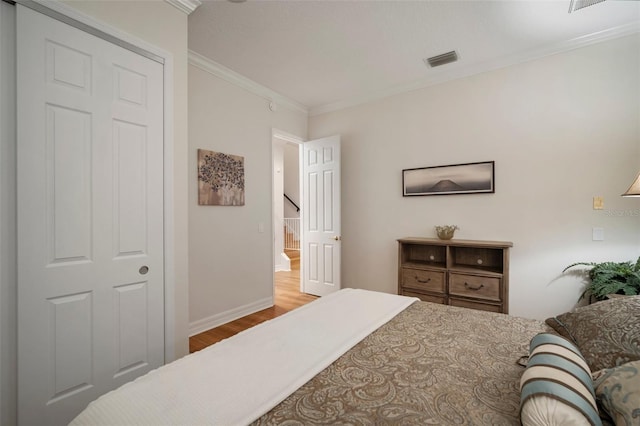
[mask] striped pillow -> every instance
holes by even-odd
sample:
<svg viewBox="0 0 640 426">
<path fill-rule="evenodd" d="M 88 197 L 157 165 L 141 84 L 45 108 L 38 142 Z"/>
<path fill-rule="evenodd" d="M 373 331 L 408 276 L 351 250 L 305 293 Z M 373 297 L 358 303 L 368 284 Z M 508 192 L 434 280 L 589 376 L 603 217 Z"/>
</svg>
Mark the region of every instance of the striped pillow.
<svg viewBox="0 0 640 426">
<path fill-rule="evenodd" d="M 564 338 L 553 334 L 541 333 L 533 338 L 530 345 L 530 355 L 527 367 L 521 379 L 521 400 L 520 417 L 523 425 L 589 425 L 598 426 L 602 424 L 598 414 L 590 369 L 580 352 L 574 345 Z"/>
</svg>

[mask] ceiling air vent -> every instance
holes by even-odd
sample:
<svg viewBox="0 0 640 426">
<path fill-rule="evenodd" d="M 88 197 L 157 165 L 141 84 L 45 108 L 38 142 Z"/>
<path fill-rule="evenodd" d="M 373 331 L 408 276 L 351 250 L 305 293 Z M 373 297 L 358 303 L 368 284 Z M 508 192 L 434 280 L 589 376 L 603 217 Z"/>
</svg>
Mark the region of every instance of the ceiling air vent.
<svg viewBox="0 0 640 426">
<path fill-rule="evenodd" d="M 457 53 L 455 51 L 451 51 L 446 53 L 431 57 L 424 60 L 425 63 L 431 67 L 435 67 L 447 64 L 453 62 L 457 61 L 458 59 Z"/>
<path fill-rule="evenodd" d="M 604 0 L 571 0 L 569 11 L 569 13 L 588 7 L 601 2 L 606 1 Z"/>
</svg>

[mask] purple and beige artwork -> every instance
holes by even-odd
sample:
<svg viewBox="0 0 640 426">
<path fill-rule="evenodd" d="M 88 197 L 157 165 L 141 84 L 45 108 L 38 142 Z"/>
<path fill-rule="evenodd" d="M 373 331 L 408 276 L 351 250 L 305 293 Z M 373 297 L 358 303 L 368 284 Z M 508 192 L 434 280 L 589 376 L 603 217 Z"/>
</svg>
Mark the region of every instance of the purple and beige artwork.
<svg viewBox="0 0 640 426">
<path fill-rule="evenodd" d="M 206 150 L 198 149 L 198 205 L 242 206 L 245 204 L 244 167 L 244 157 Z"/>
</svg>

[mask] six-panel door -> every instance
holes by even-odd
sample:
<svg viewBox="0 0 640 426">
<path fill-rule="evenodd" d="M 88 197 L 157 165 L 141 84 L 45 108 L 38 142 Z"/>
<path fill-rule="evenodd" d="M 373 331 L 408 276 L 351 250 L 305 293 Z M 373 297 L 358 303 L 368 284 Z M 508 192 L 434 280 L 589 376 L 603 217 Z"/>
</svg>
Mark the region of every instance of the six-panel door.
<svg viewBox="0 0 640 426">
<path fill-rule="evenodd" d="M 164 363 L 163 169 L 163 65 L 60 22 L 18 5 L 17 15 L 18 47 L 18 289 L 19 423 L 24 424 L 66 424 L 96 397 Z"/>
</svg>

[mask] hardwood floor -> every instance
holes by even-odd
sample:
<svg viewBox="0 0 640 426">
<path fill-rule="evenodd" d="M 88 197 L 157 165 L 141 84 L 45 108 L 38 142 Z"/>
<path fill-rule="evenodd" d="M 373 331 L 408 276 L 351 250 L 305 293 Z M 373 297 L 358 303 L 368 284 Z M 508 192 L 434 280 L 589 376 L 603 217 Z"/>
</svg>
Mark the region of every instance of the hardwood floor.
<svg viewBox="0 0 640 426">
<path fill-rule="evenodd" d="M 285 251 L 291 260 L 291 272 L 279 272 L 275 273 L 275 304 L 274 306 L 204 332 L 193 336 L 189 340 L 190 352 L 193 353 L 219 341 L 232 336 L 242 331 L 268 320 L 276 317 L 316 299 L 317 297 L 299 292 L 300 278 L 300 262 L 299 251 Z"/>
</svg>

